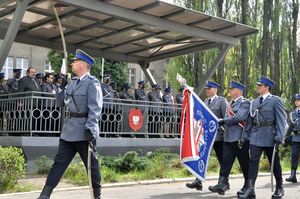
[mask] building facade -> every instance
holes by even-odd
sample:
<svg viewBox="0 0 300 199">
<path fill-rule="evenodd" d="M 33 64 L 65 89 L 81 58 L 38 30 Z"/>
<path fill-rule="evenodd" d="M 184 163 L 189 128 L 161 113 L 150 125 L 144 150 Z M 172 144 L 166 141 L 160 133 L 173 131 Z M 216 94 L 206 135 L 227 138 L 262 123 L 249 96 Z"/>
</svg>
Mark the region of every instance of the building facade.
<svg viewBox="0 0 300 199">
<path fill-rule="evenodd" d="M 18 68 L 22 69 L 22 76 L 26 76 L 26 71 L 28 67 L 32 67 L 36 68 L 37 72 L 38 73 L 53 72 L 49 63 L 47 59 L 47 55 L 50 49 L 46 48 L 29 45 L 14 42 L 11 48 L 5 63 L 2 70 L 5 74 L 5 78 L 6 80 L 12 77 L 13 73 L 12 71 L 14 68 Z M 3 41 L 1 39 L 0 41 L 0 45 L 1 45 Z"/>
</svg>

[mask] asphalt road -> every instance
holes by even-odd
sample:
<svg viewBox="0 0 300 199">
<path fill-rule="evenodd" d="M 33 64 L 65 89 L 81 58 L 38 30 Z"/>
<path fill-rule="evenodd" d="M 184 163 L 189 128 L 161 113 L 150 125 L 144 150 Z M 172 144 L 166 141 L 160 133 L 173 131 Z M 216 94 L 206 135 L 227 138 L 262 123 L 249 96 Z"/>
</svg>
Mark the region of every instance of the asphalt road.
<svg viewBox="0 0 300 199">
<path fill-rule="evenodd" d="M 198 191 L 189 189 L 185 187 L 185 182 L 180 182 L 159 184 L 143 185 L 138 185 L 122 187 L 109 187 L 103 188 L 103 193 L 102 198 L 105 199 L 174 199 L 193 199 L 204 198 L 208 199 L 221 198 L 236 198 L 236 191 L 242 187 L 243 183 L 243 178 L 235 178 L 230 180 L 231 189 L 226 192 L 224 196 L 221 196 L 215 193 L 211 193 L 208 189 L 208 186 L 217 184 L 217 180 L 209 180 L 205 182 L 203 191 Z M 89 199 L 89 193 L 88 189 L 78 189 L 76 190 L 55 191 L 50 199 Z M 265 176 L 261 177 L 258 177 L 256 185 L 256 194 L 258 199 L 262 199 L 271 198 L 270 176 Z M 300 199 L 300 182 L 295 184 L 288 183 L 284 182 L 284 186 L 285 194 L 284 198 L 293 199 Z M 38 197 L 39 193 L 25 193 L 27 194 L 4 195 L 0 195 L 0 199 L 34 199 Z M 285 179 L 288 176 L 284 176 Z"/>
</svg>

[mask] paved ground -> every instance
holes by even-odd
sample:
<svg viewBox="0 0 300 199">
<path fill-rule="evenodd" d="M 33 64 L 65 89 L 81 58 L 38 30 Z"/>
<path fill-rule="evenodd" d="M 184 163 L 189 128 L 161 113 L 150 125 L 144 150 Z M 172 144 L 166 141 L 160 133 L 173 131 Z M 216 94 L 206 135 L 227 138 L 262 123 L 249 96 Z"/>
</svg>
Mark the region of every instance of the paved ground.
<svg viewBox="0 0 300 199">
<path fill-rule="evenodd" d="M 189 189 L 185 187 L 185 182 L 180 182 L 159 184 L 143 185 L 138 185 L 123 187 L 107 187 L 103 189 L 103 199 L 171 199 L 192 199 L 205 198 L 209 199 L 218 198 L 236 198 L 236 192 L 243 184 L 243 179 L 239 178 L 230 179 L 231 188 L 230 191 L 226 192 L 225 196 L 219 196 L 218 194 L 212 193 L 208 190 L 208 185 L 214 185 L 218 180 L 209 180 L 205 183 L 203 191 L 198 191 Z M 52 199 L 89 199 L 89 193 L 87 189 L 76 189 L 78 190 L 55 191 L 51 198 Z M 262 199 L 271 198 L 270 181 L 270 176 L 264 176 L 258 178 L 257 182 L 256 187 L 257 198 Z M 284 198 L 293 199 L 300 199 L 300 182 L 296 184 L 284 183 L 285 194 Z M 19 194 L 11 195 L 0 195 L 0 199 L 35 199 L 40 194 L 36 193 Z"/>
</svg>

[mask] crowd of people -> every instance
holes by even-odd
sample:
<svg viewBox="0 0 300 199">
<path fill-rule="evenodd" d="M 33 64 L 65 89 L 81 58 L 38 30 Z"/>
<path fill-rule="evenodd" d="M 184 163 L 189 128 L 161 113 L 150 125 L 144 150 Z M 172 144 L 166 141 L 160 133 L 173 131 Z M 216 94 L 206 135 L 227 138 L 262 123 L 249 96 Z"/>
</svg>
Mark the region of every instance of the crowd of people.
<svg viewBox="0 0 300 199">
<path fill-rule="evenodd" d="M 138 89 L 133 89 L 131 85 L 127 82 L 122 85 L 121 91 L 117 92 L 117 82 L 113 81 L 109 76 L 104 76 L 100 85 L 103 96 L 103 105 L 100 123 L 102 135 L 106 134 L 111 137 L 126 136 L 133 137 L 129 134 L 133 131 L 128 122 L 128 116 L 131 108 L 140 109 L 145 121 L 141 129 L 138 130 L 141 134 L 150 133 L 149 137 L 161 137 L 159 134 L 163 133 L 168 134 L 172 137 L 179 134 L 179 125 L 181 112 L 180 109 L 180 104 L 182 104 L 184 86 L 180 87 L 177 94 L 173 97 L 173 90 L 171 86 L 167 86 L 162 93 L 162 87 L 158 84 L 151 85 L 151 90 L 147 91 L 145 87 L 146 82 L 144 80 L 138 81 Z M 26 72 L 25 76 L 21 77 L 22 69 L 13 69 L 13 77 L 4 82 L 5 73 L 0 73 L 0 94 L 14 94 L 26 92 L 39 92 L 55 94 L 62 90 L 62 81 L 68 79 L 63 75 L 59 74 L 47 73 L 44 75 L 41 73 L 37 73 L 35 68 L 31 67 Z M 50 115 L 55 116 L 51 112 L 57 113 L 57 109 L 55 106 L 55 100 L 51 98 L 47 100 L 43 100 L 35 101 L 31 106 L 36 110 L 32 113 L 34 122 L 38 117 L 41 120 L 49 117 L 43 109 L 48 109 Z M 35 130 L 41 131 L 50 130 L 58 131 L 58 124 L 55 125 L 55 128 L 45 129 L 40 126 L 37 121 L 31 126 Z M 15 129 L 14 125 L 6 125 L 10 129 Z M 122 117 L 124 122 L 120 123 L 118 117 Z M 7 98 L 7 95 L 2 95 L 0 98 Z M 123 135 L 118 132 L 129 133 Z M 55 117 L 53 123 L 57 122 Z M 43 113 L 43 117 L 38 116 Z M 140 137 L 145 137 L 145 135 L 140 135 Z M 45 97 L 50 97 L 46 95 Z M 138 137 L 138 135 L 133 135 Z"/>
<path fill-rule="evenodd" d="M 9 79 L 8 79 L 6 83 L 4 81 L 5 73 L 0 73 L 0 94 L 10 94 L 15 93 L 32 91 L 41 92 L 45 92 L 54 94 L 58 92 L 60 88 L 61 80 L 62 82 L 63 75 L 58 74 L 54 75 L 53 73 L 47 73 L 44 75 L 41 73 L 36 73 L 36 69 L 32 67 L 29 67 L 26 72 L 26 76 L 22 77 L 21 76 L 22 69 L 13 69 L 13 77 Z"/>
</svg>

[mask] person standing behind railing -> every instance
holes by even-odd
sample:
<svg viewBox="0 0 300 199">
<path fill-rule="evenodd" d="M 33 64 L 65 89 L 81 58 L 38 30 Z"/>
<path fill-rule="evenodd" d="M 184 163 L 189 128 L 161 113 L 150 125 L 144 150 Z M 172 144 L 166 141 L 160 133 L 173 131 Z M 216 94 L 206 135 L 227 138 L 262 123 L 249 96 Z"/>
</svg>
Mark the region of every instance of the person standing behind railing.
<svg viewBox="0 0 300 199">
<path fill-rule="evenodd" d="M 4 73 L 0 73 L 0 95 L 0 99 L 5 97 L 3 96 L 1 96 L 1 95 L 8 94 L 8 86 L 4 83 L 4 79 L 5 75 Z M 0 107 L 0 130 L 2 130 L 4 126 L 4 110 L 1 110 L 3 107 L 2 108 Z"/>
<path fill-rule="evenodd" d="M 9 89 L 9 93 L 17 93 L 18 91 L 18 83 L 21 78 L 21 73 L 22 69 L 13 69 L 13 78 L 11 78 L 7 80 L 7 84 Z"/>
<path fill-rule="evenodd" d="M 134 96 L 129 91 L 129 90 L 131 87 L 129 83 L 124 83 L 123 85 L 123 89 L 120 93 L 119 91 L 119 99 L 125 99 L 120 101 L 125 104 L 122 105 L 122 114 L 123 118 L 122 123 L 123 123 L 122 127 L 121 132 L 130 132 L 132 131 L 129 126 L 129 117 L 128 119 L 129 113 L 131 108 L 133 108 L 130 104 L 133 102 L 129 100 L 134 100 Z M 132 137 L 128 134 L 123 134 L 123 137 Z"/>
<path fill-rule="evenodd" d="M 9 91 L 7 84 L 4 83 L 4 81 L 5 73 L 0 73 L 0 95 L 3 94 L 8 94 L 8 89 Z"/>
<path fill-rule="evenodd" d="M 35 76 L 36 74 L 36 69 L 32 67 L 30 67 L 27 69 L 26 76 L 22 77 L 19 82 L 18 87 L 19 85 L 18 92 L 22 92 L 35 91 L 40 92 L 41 90 L 41 88 L 38 81 Z"/>
<path fill-rule="evenodd" d="M 58 92 L 61 91 L 60 85 L 61 86 L 63 75 L 61 74 L 56 74 L 54 75 L 54 79 L 53 83 L 55 86 Z"/>
<path fill-rule="evenodd" d="M 184 95 L 183 96 L 183 91 L 185 87 L 186 86 L 182 85 L 179 88 L 178 93 L 175 97 L 177 106 L 177 116 L 176 118 L 177 120 L 175 132 L 179 134 L 178 135 L 177 137 L 180 137 L 180 126 L 181 112 L 182 106 Z"/>
<path fill-rule="evenodd" d="M 45 99 L 44 102 L 44 107 L 48 109 L 50 111 L 43 111 L 43 117 L 42 126 L 42 130 L 47 131 L 58 131 L 58 124 L 59 122 L 54 120 L 52 114 L 51 114 L 55 108 L 55 104 L 53 99 Z M 54 75 L 51 73 L 46 73 L 45 78 L 44 76 L 45 81 L 41 86 L 42 92 L 53 94 L 56 94 L 58 91 L 58 89 L 53 82 L 54 82 Z"/>
<path fill-rule="evenodd" d="M 174 124 L 173 126 L 174 119 L 173 121 L 174 115 L 174 110 L 173 106 L 174 104 L 174 100 L 172 94 L 172 88 L 173 87 L 169 86 L 165 89 L 165 92 L 163 96 L 162 95 L 162 99 L 166 108 L 164 108 L 164 133 L 168 134 L 167 135 L 167 137 L 172 136 L 174 136 L 170 134 L 174 134 L 173 129 Z"/>
<path fill-rule="evenodd" d="M 40 87 L 41 87 L 41 86 L 45 81 L 45 77 L 43 73 L 37 73 L 36 76 L 36 78 L 38 82 Z"/>
<path fill-rule="evenodd" d="M 35 76 L 36 74 L 36 69 L 32 67 L 29 67 L 26 73 L 27 75 L 21 78 L 18 84 L 18 91 L 21 92 L 28 92 L 30 91 L 41 92 L 41 88 L 38 81 Z M 33 104 L 31 104 L 32 126 L 31 130 L 36 130 L 40 129 L 40 122 L 41 116 L 40 118 L 41 112 L 41 107 L 39 107 L 39 103 L 40 104 L 37 99 L 33 100 Z M 18 105 L 21 106 L 22 106 L 22 104 Z"/>
<path fill-rule="evenodd" d="M 45 76 L 45 81 L 41 86 L 42 92 L 50 93 L 55 94 L 59 91 L 58 90 L 54 83 L 53 84 L 54 80 L 54 77 L 52 73 L 47 73 Z"/>
<path fill-rule="evenodd" d="M 111 123 L 108 118 L 109 116 L 112 112 L 111 105 L 112 107 L 112 98 L 109 86 L 110 81 L 110 77 L 108 76 L 104 76 L 103 79 L 103 83 L 101 84 L 101 88 L 103 95 L 103 107 L 101 116 L 101 120 L 100 124 L 101 130 L 100 132 L 104 133 L 108 132 L 112 132 Z"/>
<path fill-rule="evenodd" d="M 112 81 L 111 83 L 110 81 L 109 88 L 112 100 L 111 109 L 111 110 L 113 114 L 110 114 L 109 119 L 110 124 L 111 128 L 111 132 L 113 132 L 112 137 L 118 137 L 117 132 L 119 132 L 118 124 L 117 120 L 120 118 L 116 118 L 119 116 L 120 109 L 119 111 L 119 105 L 117 104 L 118 100 L 116 99 L 119 99 L 119 95 L 117 91 L 117 82 Z"/>
<path fill-rule="evenodd" d="M 138 108 L 136 109 L 140 109 L 142 112 L 142 114 L 145 122 L 145 118 L 147 118 L 148 110 L 147 112 L 148 98 L 145 89 L 145 82 L 146 81 L 142 80 L 138 82 L 138 89 L 136 89 L 134 93 L 135 99 L 139 101 L 136 103 L 141 105 L 136 107 Z M 145 127 L 144 123 L 142 127 L 140 130 L 141 132 L 145 132 L 146 125 Z M 136 136 L 139 137 L 144 137 L 144 135 L 139 135 L 141 136 Z"/>
<path fill-rule="evenodd" d="M 161 105 L 162 101 L 162 99 L 160 95 L 161 88 L 159 84 L 156 84 L 152 85 L 152 91 L 148 93 L 148 97 L 149 101 L 154 102 L 156 103 L 150 103 L 149 109 L 149 113 L 148 118 L 149 118 L 148 125 L 148 132 L 157 135 L 149 135 L 150 139 L 151 137 L 155 137 L 157 138 L 161 136 L 157 134 L 161 133 L 160 132 L 161 126 L 160 118 L 162 113 Z"/>
<path fill-rule="evenodd" d="M 129 89 L 132 87 L 128 84 L 130 83 L 124 83 L 123 85 L 123 89 L 120 93 L 119 91 L 119 98 L 122 99 L 130 100 L 134 100 L 134 96 L 130 93 L 129 94 Z M 128 103 L 127 101 L 124 102 Z"/>
</svg>

